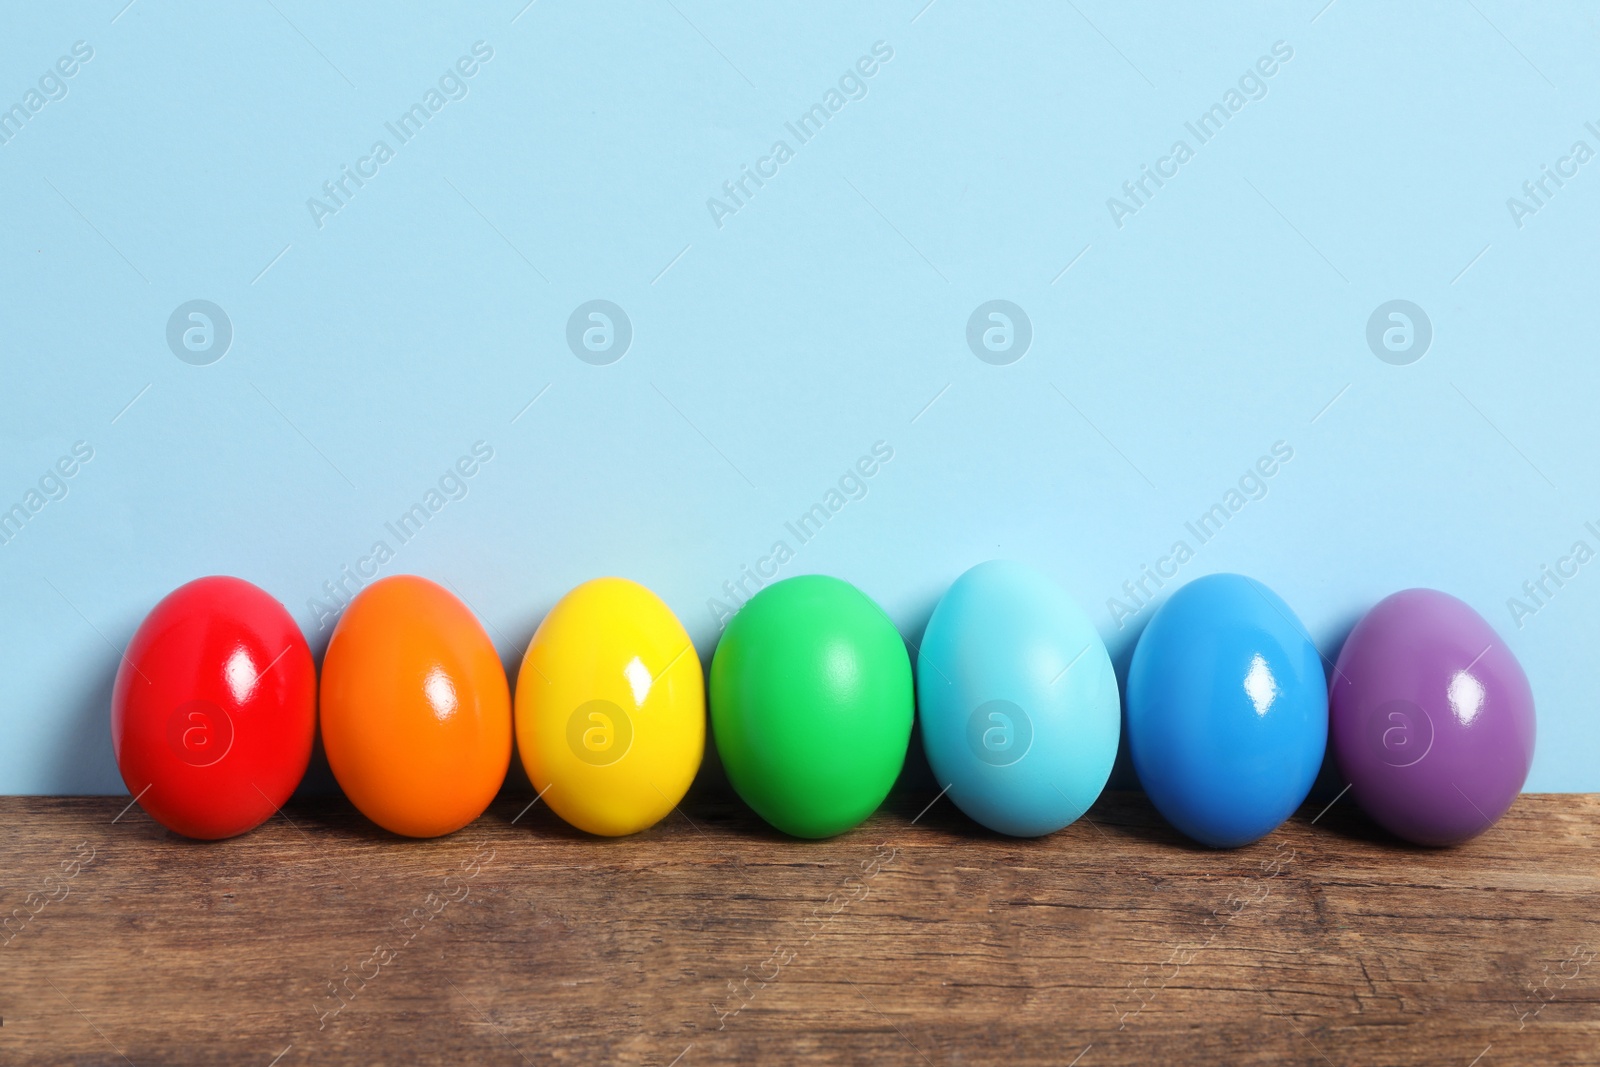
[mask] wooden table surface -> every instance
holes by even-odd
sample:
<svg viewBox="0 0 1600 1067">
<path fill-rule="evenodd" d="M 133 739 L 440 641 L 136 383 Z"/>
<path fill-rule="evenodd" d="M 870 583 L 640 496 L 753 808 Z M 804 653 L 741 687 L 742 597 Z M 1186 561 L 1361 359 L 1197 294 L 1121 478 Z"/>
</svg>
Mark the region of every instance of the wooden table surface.
<svg viewBox="0 0 1600 1067">
<path fill-rule="evenodd" d="M 1149 1064 L 1592 1064 L 1600 1062 L 1600 795 L 1528 795 L 1488 834 L 1456 850 L 1410 849 L 1375 831 L 1345 799 L 1322 814 L 1312 805 L 1264 842 L 1230 853 L 1198 849 L 1174 835 L 1138 794 L 1107 794 L 1084 821 L 1041 841 L 1009 841 L 979 830 L 944 801 L 906 792 L 858 830 L 824 843 L 783 839 L 723 794 L 694 795 L 659 827 L 631 839 L 603 841 L 567 829 L 541 804 L 506 795 L 471 827 L 440 841 L 403 841 L 376 830 L 342 801 L 300 803 L 245 837 L 206 845 L 171 836 L 123 798 L 0 798 L 0 908 L 12 909 L 0 945 L 0 1063 L 299 1064 L 358 1062 L 705 1064 L 767 1062 Z"/>
</svg>

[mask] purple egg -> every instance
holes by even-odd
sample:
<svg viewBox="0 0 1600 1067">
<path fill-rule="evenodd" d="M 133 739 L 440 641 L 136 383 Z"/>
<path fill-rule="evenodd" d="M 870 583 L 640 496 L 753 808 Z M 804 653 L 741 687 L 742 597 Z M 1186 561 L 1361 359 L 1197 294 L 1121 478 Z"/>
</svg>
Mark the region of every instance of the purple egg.
<svg viewBox="0 0 1600 1067">
<path fill-rule="evenodd" d="M 1535 710 L 1529 681 L 1514 655 L 1485 619 L 1460 599 L 1432 589 L 1410 589 L 1386 597 L 1361 619 L 1341 649 L 1330 691 L 1330 743 L 1355 800 L 1374 820 L 1398 836 L 1422 845 L 1453 845 L 1487 830 L 1511 805 L 1527 777 L 1535 746 Z"/>
</svg>

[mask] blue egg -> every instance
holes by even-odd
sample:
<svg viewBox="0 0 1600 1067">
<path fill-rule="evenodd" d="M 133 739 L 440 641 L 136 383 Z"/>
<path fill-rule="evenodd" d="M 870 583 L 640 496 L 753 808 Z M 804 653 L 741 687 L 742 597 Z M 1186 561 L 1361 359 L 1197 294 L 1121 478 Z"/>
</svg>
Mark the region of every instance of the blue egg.
<svg viewBox="0 0 1600 1067">
<path fill-rule="evenodd" d="M 1297 617 L 1278 595 L 1259 582 L 1233 573 L 1203 577 L 1180 588 L 1154 614 L 1135 648 L 1127 683 L 1127 724 L 1130 753 L 1138 778 L 1156 808 L 1174 827 L 1193 839 L 1214 847 L 1237 847 L 1255 841 L 1281 824 L 1305 799 L 1322 764 L 1328 737 L 1328 691 L 1319 653 Z"/>
<path fill-rule="evenodd" d="M 1048 577 L 1020 563 L 992 560 L 969 569 L 947 591 L 928 622 L 917 660 L 918 701 L 923 743 L 932 771 L 953 802 L 972 819 L 1003 834 L 1025 837 L 1045 835 L 1076 821 L 1096 800 L 1110 775 L 1120 736 L 1119 695 L 1115 675 L 1104 644 L 1085 613 Z"/>
</svg>

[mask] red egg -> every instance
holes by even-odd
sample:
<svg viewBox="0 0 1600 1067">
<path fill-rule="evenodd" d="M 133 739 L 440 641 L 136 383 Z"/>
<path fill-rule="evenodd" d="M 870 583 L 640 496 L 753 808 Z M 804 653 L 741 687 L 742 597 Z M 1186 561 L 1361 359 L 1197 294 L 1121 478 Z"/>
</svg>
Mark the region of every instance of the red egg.
<svg viewBox="0 0 1600 1067">
<path fill-rule="evenodd" d="M 172 830 L 193 838 L 218 839 L 241 834 L 269 818 L 289 797 L 306 772 L 316 728 L 316 673 L 307 642 L 283 606 L 258 587 L 235 577 L 215 576 L 194 580 L 166 596 L 141 623 L 124 655 L 114 685 L 111 713 L 112 746 L 124 783 L 146 812 Z"/>
</svg>

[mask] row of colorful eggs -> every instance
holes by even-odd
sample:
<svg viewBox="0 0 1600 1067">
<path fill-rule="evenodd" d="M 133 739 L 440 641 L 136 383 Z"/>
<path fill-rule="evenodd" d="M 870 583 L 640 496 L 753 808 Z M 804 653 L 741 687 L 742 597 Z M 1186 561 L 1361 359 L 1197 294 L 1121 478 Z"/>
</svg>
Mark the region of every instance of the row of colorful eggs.
<svg viewBox="0 0 1600 1067">
<path fill-rule="evenodd" d="M 1217 848 L 1244 845 L 1272 831 L 1305 801 L 1330 747 L 1357 803 L 1394 834 L 1421 844 L 1456 844 L 1488 828 L 1515 800 L 1531 764 L 1535 727 L 1531 688 L 1511 651 L 1471 607 L 1443 593 L 1415 588 L 1384 599 L 1355 626 L 1327 680 L 1320 655 L 1293 611 L 1262 583 L 1234 574 L 1209 575 L 1179 588 L 1157 611 L 1134 647 L 1124 706 L 1107 650 L 1085 613 L 1049 578 L 1020 563 L 992 560 L 963 573 L 933 611 L 913 668 L 900 632 L 874 602 L 849 583 L 826 576 L 796 576 L 761 589 L 729 622 L 710 664 L 710 725 L 730 783 L 750 807 L 780 831 L 809 839 L 841 834 L 874 813 L 901 772 L 917 716 L 928 763 L 950 799 L 978 823 L 1010 836 L 1043 836 L 1077 820 L 1106 787 L 1124 728 L 1134 769 L 1153 804 L 1183 834 Z M 648 588 L 621 578 L 594 579 L 567 593 L 540 624 L 523 658 L 513 695 L 493 644 L 472 612 L 450 592 L 420 576 L 377 580 L 351 601 L 332 634 L 320 675 L 320 734 L 332 773 L 353 804 L 380 827 L 415 838 L 448 834 L 478 817 L 502 787 L 515 746 L 539 797 L 572 826 L 610 837 L 644 830 L 675 809 L 700 769 L 705 744 L 707 692 L 700 661 L 680 621 Z M 116 676 L 111 721 L 115 755 L 126 785 L 153 818 L 188 837 L 221 838 L 244 832 L 278 811 L 304 776 L 318 729 L 318 681 L 309 647 L 286 611 L 264 591 L 238 578 L 204 577 L 169 594 L 138 628 Z"/>
</svg>

